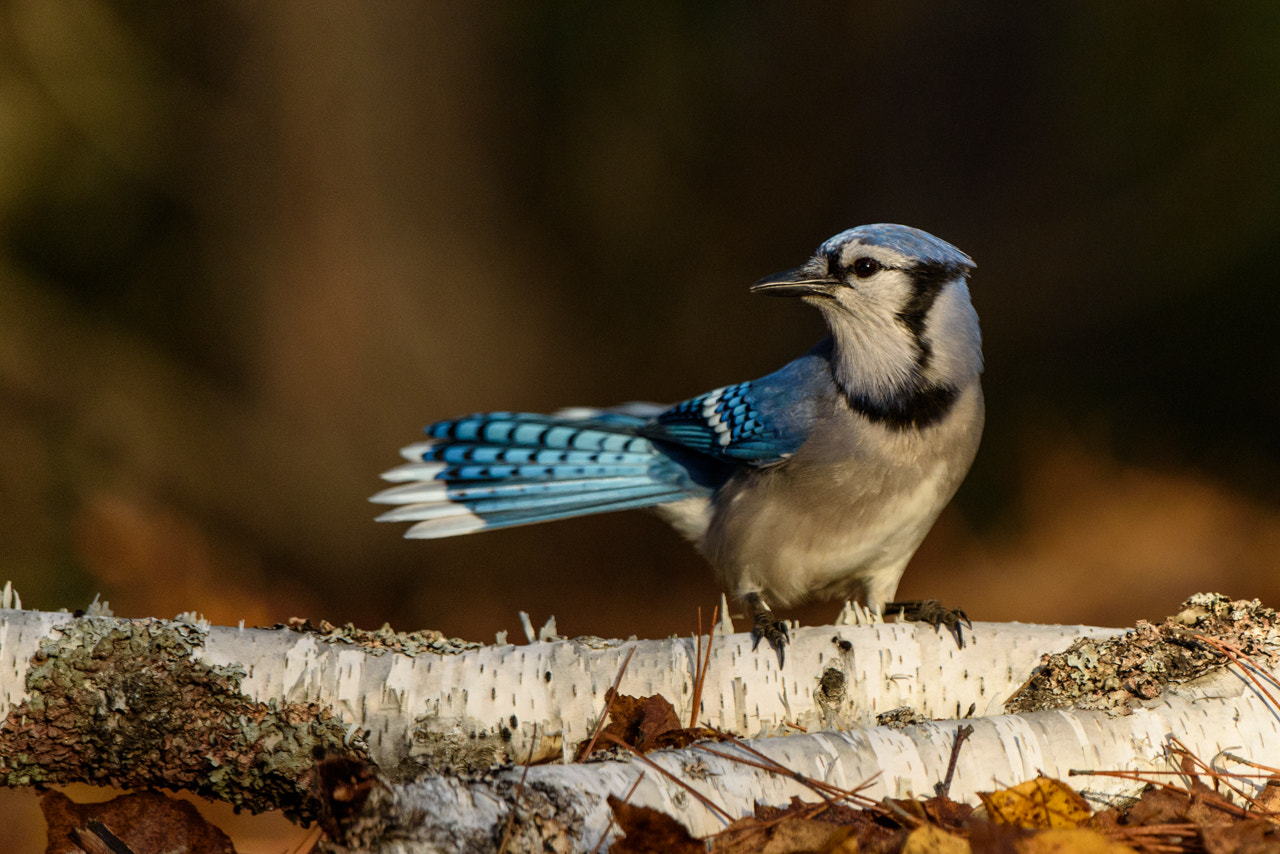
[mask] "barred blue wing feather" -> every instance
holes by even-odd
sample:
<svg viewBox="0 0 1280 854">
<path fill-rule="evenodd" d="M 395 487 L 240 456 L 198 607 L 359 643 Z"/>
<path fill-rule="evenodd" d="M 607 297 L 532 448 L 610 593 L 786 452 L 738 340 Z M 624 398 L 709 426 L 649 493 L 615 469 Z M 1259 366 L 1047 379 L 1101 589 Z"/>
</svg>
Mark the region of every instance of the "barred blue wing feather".
<svg viewBox="0 0 1280 854">
<path fill-rule="evenodd" d="M 669 441 L 733 465 L 764 466 L 781 462 L 797 452 L 808 438 L 817 418 L 816 402 L 835 393 L 829 365 L 830 343 L 829 338 L 777 371 L 761 378 L 723 387 L 675 405 L 657 416 L 639 431 L 644 435 L 660 441 Z"/>
<path fill-rule="evenodd" d="M 760 410 L 751 382 L 743 382 L 714 390 L 676 405 L 659 415 L 644 431 L 647 436 L 672 442 L 713 457 L 746 462 L 765 463 L 783 459 L 798 447 L 797 437 L 785 434 Z"/>
<path fill-rule="evenodd" d="M 379 517 L 382 521 L 414 521 L 407 537 L 430 538 L 617 510 L 646 507 L 709 493 L 707 487 L 696 482 L 685 468 L 650 439 L 636 434 L 645 419 L 613 412 L 584 417 L 562 417 L 500 411 L 435 423 L 425 429 L 430 440 L 406 448 L 407 463 L 382 475 L 386 480 L 400 484 L 378 493 L 372 501 L 398 506 Z"/>
</svg>

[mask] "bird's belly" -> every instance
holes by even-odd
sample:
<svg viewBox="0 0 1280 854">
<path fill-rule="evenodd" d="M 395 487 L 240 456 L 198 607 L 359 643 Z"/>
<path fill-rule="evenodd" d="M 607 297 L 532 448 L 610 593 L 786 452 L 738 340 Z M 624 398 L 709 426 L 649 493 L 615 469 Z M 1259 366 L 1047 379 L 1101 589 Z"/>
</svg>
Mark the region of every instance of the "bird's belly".
<svg viewBox="0 0 1280 854">
<path fill-rule="evenodd" d="M 718 511 L 706 538 L 707 551 L 727 587 L 736 594 L 758 590 L 772 603 L 783 606 L 810 598 L 850 597 L 864 590 L 887 590 L 890 597 L 907 563 L 956 487 L 957 480 L 943 463 L 926 472 L 914 471 L 899 484 L 890 472 L 881 483 L 868 485 L 866 481 L 834 484 L 817 496 L 811 485 L 783 483 L 743 491 L 732 498 Z M 795 488 L 797 495 L 783 494 Z"/>
</svg>

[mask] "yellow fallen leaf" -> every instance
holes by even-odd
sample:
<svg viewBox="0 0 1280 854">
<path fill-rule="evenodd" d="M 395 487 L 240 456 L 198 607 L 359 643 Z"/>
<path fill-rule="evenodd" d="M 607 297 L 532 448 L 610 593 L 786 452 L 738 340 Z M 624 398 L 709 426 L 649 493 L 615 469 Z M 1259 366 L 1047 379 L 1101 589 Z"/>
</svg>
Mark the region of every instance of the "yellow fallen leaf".
<svg viewBox="0 0 1280 854">
<path fill-rule="evenodd" d="M 978 793 L 992 821 L 1024 828 L 1073 828 L 1090 817 L 1092 810 L 1086 801 L 1070 787 L 1058 780 L 1045 777 L 1039 777 L 1014 787 L 993 793 Z"/>
<path fill-rule="evenodd" d="M 971 854 L 971 847 L 967 839 L 947 832 L 933 825 L 926 824 L 916 829 L 909 834 L 902 848 L 902 854 Z"/>
<path fill-rule="evenodd" d="M 858 854 L 859 850 L 857 833 L 853 827 L 842 827 L 832 834 L 824 847 L 820 849 L 820 854 Z"/>
<path fill-rule="evenodd" d="M 1133 854 L 1135 849 L 1110 839 L 1094 830 L 1082 828 L 1054 828 L 1041 830 L 1016 842 L 1014 847 L 1019 854 Z"/>
</svg>

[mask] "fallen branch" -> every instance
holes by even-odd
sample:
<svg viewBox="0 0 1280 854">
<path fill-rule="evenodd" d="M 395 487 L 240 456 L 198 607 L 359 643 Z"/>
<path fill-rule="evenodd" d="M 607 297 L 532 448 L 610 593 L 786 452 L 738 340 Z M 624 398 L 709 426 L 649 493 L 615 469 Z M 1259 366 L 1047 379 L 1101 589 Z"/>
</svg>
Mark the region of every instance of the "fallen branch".
<svg viewBox="0 0 1280 854">
<path fill-rule="evenodd" d="M 867 799 L 929 797 L 948 771 L 958 726 L 973 727 L 956 762 L 950 795 L 957 801 L 975 801 L 977 793 L 1043 775 L 1064 778 L 1077 769 L 1131 768 L 1143 772 L 1129 777 L 1090 776 L 1082 794 L 1095 803 L 1110 803 L 1118 797 L 1135 795 L 1145 784 L 1143 773 L 1177 770 L 1178 754 L 1167 753 L 1169 733 L 1182 733 L 1181 746 L 1200 755 L 1215 755 L 1226 746 L 1246 745 L 1245 756 L 1268 756 L 1276 710 L 1242 678 L 1236 679 L 1232 696 L 1223 696 L 1224 681 L 1211 677 L 1205 685 L 1213 695 L 1192 700 L 1183 692 L 1127 714 L 1063 710 L 924 723 L 900 729 L 881 727 L 761 739 L 746 745 L 717 745 L 651 753 L 641 758 L 569 766 L 553 765 L 530 768 L 525 792 L 536 791 L 542 809 L 529 809 L 542 820 L 515 827 L 511 850 L 541 850 L 540 845 L 563 846 L 552 850 L 587 850 L 611 828 L 607 796 L 633 789 L 629 804 L 654 808 L 677 819 L 695 836 L 708 836 L 728 826 L 727 818 L 751 815 L 756 803 L 786 804 L 794 797 L 815 800 L 814 779 Z M 521 772 L 513 769 L 483 780 L 435 777 L 392 787 L 370 805 L 367 822 L 353 829 L 345 849 L 402 854 L 410 852 L 480 850 L 505 812 L 496 808 Z M 416 816 L 411 826 L 372 821 L 372 816 Z M 769 762 L 754 761 L 751 753 L 766 756 Z"/>
<path fill-rule="evenodd" d="M 187 621 L 139 620 L 0 609 L 0 714 L 10 718 L 0 730 L 0 761 L 11 785 L 53 781 L 39 766 L 55 767 L 61 759 L 51 756 L 18 763 L 12 739 L 35 707 L 48 708 L 45 692 L 70 684 L 82 687 L 90 707 L 103 698 L 121 720 L 147 716 L 168 731 L 200 723 L 183 709 L 201 692 L 250 705 L 255 716 L 312 706 L 330 732 L 324 739 L 296 745 L 308 751 L 359 752 L 393 780 L 431 770 L 479 770 L 532 757 L 533 763 L 567 760 L 595 728 L 605 707 L 605 695 L 629 657 L 618 692 L 669 697 L 682 720 L 690 719 L 698 669 L 695 638 L 624 642 L 584 639 L 497 646 L 455 643 L 435 635 L 218 627 Z M 996 708 L 1025 680 L 1043 653 L 1062 650 L 1078 637 L 1112 637 L 1117 631 L 1077 627 L 977 624 L 963 649 L 925 625 L 877 625 L 797 629 L 783 672 L 769 656 L 753 654 L 748 633 L 704 639 L 704 672 L 698 720 L 741 737 L 763 737 L 798 725 L 808 730 L 873 724 L 878 714 L 906 706 L 927 717 L 953 716 L 974 703 L 980 715 Z M 137 697 L 120 687 L 145 671 L 158 698 Z M 205 711 L 221 718 L 241 716 L 246 710 L 214 704 Z M 146 769 L 100 771 L 141 783 Z M 89 779 L 88 770 L 64 771 L 58 777 Z M 63 715 L 59 727 L 88 726 Z"/>
<path fill-rule="evenodd" d="M 1229 749 L 1251 761 L 1271 758 L 1261 750 L 1275 710 L 1254 676 L 1275 670 L 1274 614 L 1258 606 L 1205 595 L 1163 626 L 1142 625 L 1129 632 L 1093 628 L 977 624 L 960 650 L 951 637 L 912 623 L 796 629 L 784 671 L 772 655 L 751 653 L 749 634 L 620 643 L 587 638 L 490 647 L 451 641 L 437 635 L 309 628 L 246 629 L 167 621 L 0 610 L 0 772 L 9 786 L 84 781 L 124 786 L 188 788 L 256 810 L 282 808 L 301 816 L 324 814 L 327 829 L 349 849 L 396 852 L 493 849 L 510 822 L 509 851 L 541 846 L 587 851 L 609 831 L 608 797 L 634 789 L 631 804 L 662 810 L 704 837 L 761 803 L 784 804 L 793 796 L 830 799 L 928 796 L 954 763 L 951 797 L 970 800 L 979 789 L 1072 770 L 1164 770 L 1164 741 L 1172 732 L 1200 756 Z M 563 761 L 601 725 L 609 687 L 632 697 L 666 696 L 682 720 L 699 720 L 731 743 L 652 752 L 641 759 L 496 770 L 510 761 Z M 1133 791 L 1135 780 L 1097 777 L 1093 797 Z M 962 717 L 975 731 L 956 752 L 955 731 Z M 876 726 L 879 719 L 927 721 L 906 727 Z M 1020 714 L 1001 714 L 1013 693 Z"/>
</svg>

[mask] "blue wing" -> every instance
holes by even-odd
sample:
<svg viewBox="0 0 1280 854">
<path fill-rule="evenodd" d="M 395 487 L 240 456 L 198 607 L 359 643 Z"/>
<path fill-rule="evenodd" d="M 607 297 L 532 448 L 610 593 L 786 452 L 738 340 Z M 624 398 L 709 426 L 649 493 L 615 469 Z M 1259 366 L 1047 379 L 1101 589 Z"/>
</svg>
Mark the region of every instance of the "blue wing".
<svg viewBox="0 0 1280 854">
<path fill-rule="evenodd" d="M 675 405 L 657 416 L 640 431 L 643 435 L 662 441 L 671 442 L 722 461 L 752 465 L 767 465 L 782 461 L 797 451 L 806 441 L 815 422 L 819 401 L 837 395 L 830 369 L 830 339 L 826 339 L 805 355 L 774 373 L 756 380 L 723 387 Z"/>
<path fill-rule="evenodd" d="M 406 537 L 436 537 L 709 497 L 744 465 L 768 465 L 785 459 L 803 444 L 815 419 L 816 403 L 834 387 L 821 346 L 768 377 L 718 389 L 665 410 L 636 404 L 613 410 L 569 410 L 556 415 L 497 412 L 439 422 L 426 428 L 428 440 L 402 449 L 409 462 L 382 475 L 396 485 L 372 497 L 373 502 L 398 505 L 378 518 L 383 521 L 416 521 Z"/>
<path fill-rule="evenodd" d="M 663 441 L 671 442 L 718 459 L 753 464 L 766 464 L 784 459 L 798 449 L 804 439 L 803 431 L 792 429 L 792 424 L 766 415 L 761 402 L 761 395 L 752 382 L 744 382 L 717 389 L 678 404 L 659 415 L 643 429 L 644 435 Z"/>
</svg>

